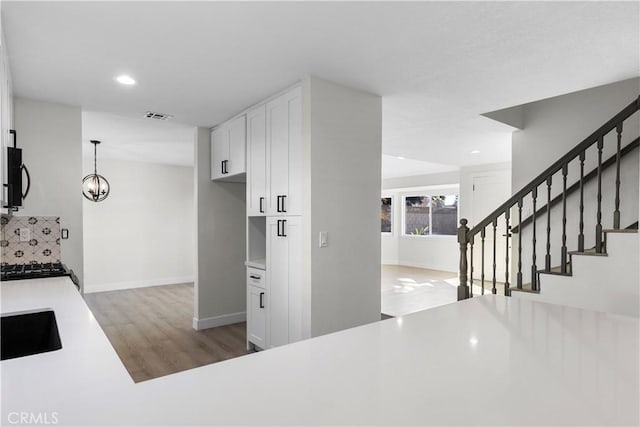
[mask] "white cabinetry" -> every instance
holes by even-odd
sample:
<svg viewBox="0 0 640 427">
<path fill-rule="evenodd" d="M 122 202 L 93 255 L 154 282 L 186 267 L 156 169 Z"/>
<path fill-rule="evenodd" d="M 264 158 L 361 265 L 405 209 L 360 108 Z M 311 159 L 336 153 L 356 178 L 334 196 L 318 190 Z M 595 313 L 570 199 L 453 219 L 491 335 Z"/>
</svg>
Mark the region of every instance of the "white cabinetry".
<svg viewBox="0 0 640 427">
<path fill-rule="evenodd" d="M 253 268 L 247 268 L 247 341 L 262 349 L 267 348 L 266 334 L 267 328 L 266 293 L 265 284 L 266 282 L 265 271 Z"/>
<path fill-rule="evenodd" d="M 266 109 L 263 104 L 247 113 L 247 215 L 252 216 L 260 216 L 265 215 L 266 211 L 266 144 Z"/>
<path fill-rule="evenodd" d="M 242 115 L 238 117 L 222 124 L 211 131 L 211 180 L 237 181 L 244 182 L 246 170 L 246 116 Z"/>
<path fill-rule="evenodd" d="M 7 154 L 6 147 L 13 143 L 9 130 L 13 128 L 13 102 L 10 73 L 9 65 L 4 40 L 3 38 L 0 43 L 0 200 L 0 207 L 2 207 L 2 212 L 5 212 L 4 206 L 7 201 L 7 191 L 4 186 L 7 179 Z"/>
<path fill-rule="evenodd" d="M 267 204 L 266 211 L 268 215 L 300 215 L 302 210 L 302 90 L 299 86 L 266 104 L 266 138 Z"/>
<path fill-rule="evenodd" d="M 380 258 L 379 219 L 376 209 L 379 203 L 381 136 L 381 98 L 309 76 L 299 84 L 247 110 L 247 251 L 246 266 L 263 269 L 265 275 L 263 303 L 265 307 L 260 313 L 260 292 L 248 281 L 247 338 L 249 345 L 266 349 L 380 320 L 380 271 L 378 267 Z M 330 235 L 330 245 L 318 246 L 318 235 Z M 336 215 L 336 206 L 350 206 L 346 211 Z M 266 319 L 265 336 L 262 336 L 262 319 Z"/>
<path fill-rule="evenodd" d="M 266 269 L 268 311 L 268 347 L 274 347 L 301 340 L 303 336 L 302 329 L 302 306 L 303 302 L 302 285 L 302 222 L 300 216 L 267 217 L 267 258 Z"/>
</svg>

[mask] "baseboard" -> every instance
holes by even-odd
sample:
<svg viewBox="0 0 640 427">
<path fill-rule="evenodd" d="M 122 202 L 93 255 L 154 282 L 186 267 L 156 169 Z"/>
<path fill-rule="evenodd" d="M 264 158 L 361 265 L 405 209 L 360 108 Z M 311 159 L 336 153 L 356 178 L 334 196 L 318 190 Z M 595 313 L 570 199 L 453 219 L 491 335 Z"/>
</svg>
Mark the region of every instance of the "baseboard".
<svg viewBox="0 0 640 427">
<path fill-rule="evenodd" d="M 246 321 L 246 312 L 240 312 L 224 315 L 206 318 L 201 319 L 193 318 L 193 328 L 196 330 L 201 330 L 221 326 L 242 322 Z"/>
<path fill-rule="evenodd" d="M 84 284 L 84 293 L 91 293 L 138 288 L 167 285 L 186 283 L 194 283 L 194 276 L 185 276 L 183 277 L 176 277 L 157 279 L 110 283 L 98 284 Z"/>
</svg>

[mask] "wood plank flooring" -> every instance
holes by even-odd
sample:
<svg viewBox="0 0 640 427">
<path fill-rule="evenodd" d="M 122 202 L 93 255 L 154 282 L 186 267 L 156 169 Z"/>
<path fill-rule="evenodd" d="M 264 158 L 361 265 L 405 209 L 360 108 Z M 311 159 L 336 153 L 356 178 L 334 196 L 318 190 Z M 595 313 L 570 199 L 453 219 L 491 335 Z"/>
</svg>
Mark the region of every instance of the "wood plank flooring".
<svg viewBox="0 0 640 427">
<path fill-rule="evenodd" d="M 180 284 L 86 294 L 84 298 L 102 328 L 134 381 L 139 382 L 236 357 L 246 354 L 246 322 L 198 331 L 192 329 L 193 307 L 193 284 Z"/>
</svg>

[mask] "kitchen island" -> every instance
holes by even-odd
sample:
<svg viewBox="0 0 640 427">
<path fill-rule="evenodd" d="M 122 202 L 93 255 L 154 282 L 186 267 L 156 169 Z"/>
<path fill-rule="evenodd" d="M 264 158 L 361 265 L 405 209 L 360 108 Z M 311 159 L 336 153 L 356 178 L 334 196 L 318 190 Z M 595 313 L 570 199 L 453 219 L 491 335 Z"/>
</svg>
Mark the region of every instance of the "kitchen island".
<svg viewBox="0 0 640 427">
<path fill-rule="evenodd" d="M 57 425 L 334 425 L 338 424 L 361 425 L 532 425 L 639 425 L 639 319 L 491 295 L 375 323 L 135 384 L 69 278 L 54 278 L 1 283 L 1 313 L 50 308 L 55 311 L 63 346 L 62 350 L 0 362 L 2 413 L 2 425 L 12 425 L 20 414 L 40 415 L 40 421 L 55 419 Z"/>
</svg>

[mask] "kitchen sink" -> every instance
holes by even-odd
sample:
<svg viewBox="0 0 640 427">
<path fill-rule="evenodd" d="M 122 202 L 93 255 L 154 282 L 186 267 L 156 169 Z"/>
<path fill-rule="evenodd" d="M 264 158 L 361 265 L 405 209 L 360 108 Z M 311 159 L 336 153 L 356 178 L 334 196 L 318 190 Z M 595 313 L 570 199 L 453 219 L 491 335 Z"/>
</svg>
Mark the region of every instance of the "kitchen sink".
<svg viewBox="0 0 640 427">
<path fill-rule="evenodd" d="M 62 345 L 58 331 L 55 314 L 53 310 L 10 314 L 2 315 L 0 327 L 0 360 L 12 359 L 61 349 Z"/>
</svg>

